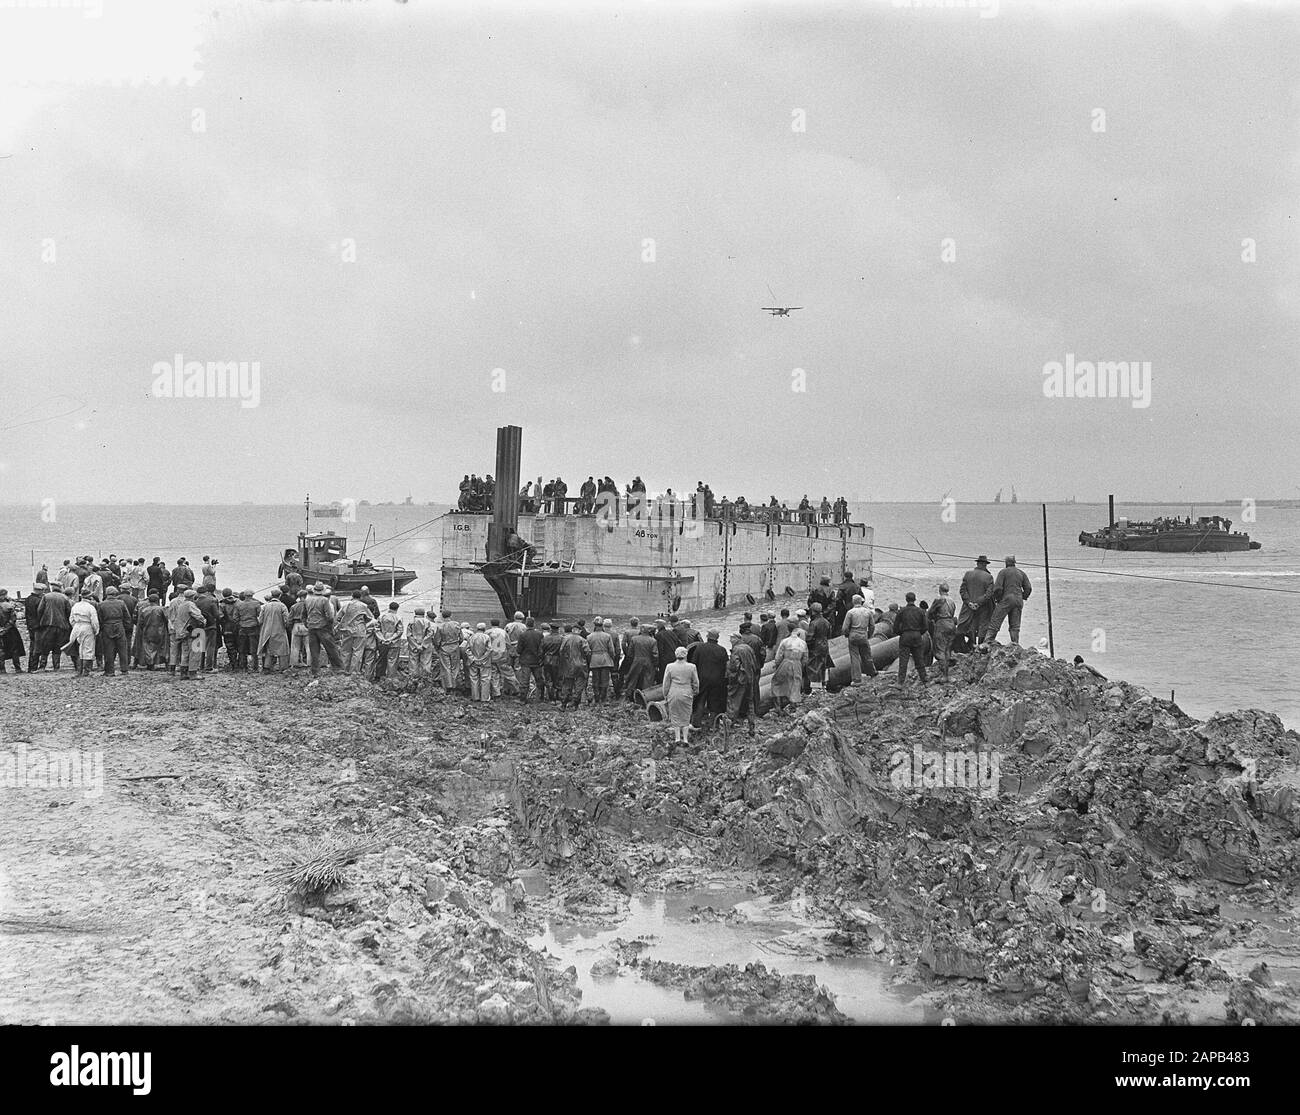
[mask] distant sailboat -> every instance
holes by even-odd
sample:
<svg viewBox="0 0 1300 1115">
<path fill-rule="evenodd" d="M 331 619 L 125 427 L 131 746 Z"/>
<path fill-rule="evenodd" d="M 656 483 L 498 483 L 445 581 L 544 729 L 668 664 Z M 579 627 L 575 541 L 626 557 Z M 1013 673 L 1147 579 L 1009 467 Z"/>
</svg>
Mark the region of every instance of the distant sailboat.
<svg viewBox="0 0 1300 1115">
<path fill-rule="evenodd" d="M 1000 504 L 1002 501 L 1002 489 L 999 489 L 993 500 L 994 504 Z"/>
</svg>

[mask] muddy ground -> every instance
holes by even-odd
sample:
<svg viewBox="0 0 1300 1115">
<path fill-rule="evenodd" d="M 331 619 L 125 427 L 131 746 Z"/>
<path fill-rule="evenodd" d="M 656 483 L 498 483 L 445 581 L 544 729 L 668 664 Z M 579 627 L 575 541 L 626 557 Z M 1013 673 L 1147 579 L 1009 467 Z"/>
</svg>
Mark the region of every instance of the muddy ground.
<svg viewBox="0 0 1300 1115">
<path fill-rule="evenodd" d="M 655 987 L 731 1021 L 841 1023 L 850 1018 L 807 962 L 872 965 L 924 1021 L 1113 1022 L 1295 1021 L 1299 1007 L 1300 738 L 1267 712 L 1242 711 L 1199 722 L 1146 692 L 1013 647 L 962 662 L 951 685 L 900 697 L 891 678 L 809 699 L 795 715 L 764 717 L 755 738 L 710 736 L 670 755 L 668 731 L 626 705 L 566 712 L 507 700 L 484 706 L 400 679 L 375 687 L 359 679 L 217 675 L 186 684 L 157 673 L 74 681 L 69 671 L 0 682 L 0 753 L 103 752 L 103 794 L 29 783 L 0 789 L 0 1022 L 162 1023 L 609 1022 L 590 988 Z M 652 934 L 611 938 L 647 894 L 692 895 L 726 887 L 732 902 L 691 906 L 699 957 L 661 958 Z M 761 964 L 711 962 L 709 932 L 779 907 L 783 945 Z M 287 876 L 324 849 L 357 853 L 334 888 L 304 893 Z M 612 940 L 571 963 L 545 945 L 569 928 Z M 935 773 L 968 751 L 985 783 L 962 787 Z"/>
</svg>

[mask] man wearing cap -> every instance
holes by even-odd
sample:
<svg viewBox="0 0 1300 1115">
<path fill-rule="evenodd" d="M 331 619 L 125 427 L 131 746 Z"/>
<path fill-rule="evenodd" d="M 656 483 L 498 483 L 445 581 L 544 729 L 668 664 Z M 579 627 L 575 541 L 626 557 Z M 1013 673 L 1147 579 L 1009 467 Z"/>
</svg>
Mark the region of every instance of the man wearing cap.
<svg viewBox="0 0 1300 1115">
<path fill-rule="evenodd" d="M 751 617 L 740 624 L 739 631 L 741 639 L 750 649 L 754 656 L 756 666 L 760 671 L 767 657 L 767 651 L 762 639 L 754 628 Z M 745 613 L 748 618 L 750 613 Z"/>
<path fill-rule="evenodd" d="M 63 567 L 59 572 L 58 577 L 59 583 L 64 594 L 70 597 L 79 592 L 80 579 L 76 571 L 73 567 L 70 559 L 64 559 Z"/>
<path fill-rule="evenodd" d="M 727 699 L 726 714 L 733 727 L 743 718 L 747 720 L 749 737 L 755 737 L 755 714 L 758 698 L 759 667 L 750 644 L 739 634 L 731 635 L 731 651 L 727 665 Z"/>
<path fill-rule="evenodd" d="M 566 625 L 564 638 L 559 653 L 559 666 L 561 701 L 560 708 L 566 708 L 571 699 L 575 710 L 579 707 L 587 686 L 589 661 L 591 656 L 591 648 L 587 640 L 571 625 Z"/>
<path fill-rule="evenodd" d="M 945 581 L 938 586 L 939 596 L 931 604 L 927 614 L 927 620 L 934 655 L 942 674 L 942 683 L 947 684 L 949 680 L 950 660 L 950 650 L 956 628 L 956 609 L 949 595 L 949 585 Z"/>
<path fill-rule="evenodd" d="M 851 600 L 851 606 L 842 623 L 841 632 L 847 638 L 851 685 L 861 685 L 863 673 L 870 677 L 878 676 L 872 656 L 870 640 L 874 626 L 874 613 L 865 606 L 861 595 L 854 594 Z"/>
<path fill-rule="evenodd" d="M 664 674 L 667 668 L 674 660 L 674 653 L 679 644 L 674 634 L 668 627 L 667 621 L 659 618 L 656 622 L 655 638 L 657 651 L 658 682 L 662 684 Z"/>
<path fill-rule="evenodd" d="M 1018 645 L 1022 609 L 1032 590 L 1028 577 L 1016 565 L 1015 555 L 1008 555 L 1005 559 L 1005 567 L 999 573 L 994 584 L 993 597 L 997 603 L 989 623 L 986 641 L 990 646 L 995 643 L 1004 618 L 1008 624 L 1011 643 Z"/>
<path fill-rule="evenodd" d="M 560 680 L 560 653 L 563 643 L 563 634 L 558 624 L 542 624 L 542 671 L 546 684 L 544 694 L 547 699 L 553 702 L 558 699 Z"/>
<path fill-rule="evenodd" d="M 778 644 L 776 619 L 771 613 L 761 612 L 759 634 L 765 649 L 765 658 L 772 659 L 775 654 L 775 649 Z"/>
<path fill-rule="evenodd" d="M 508 661 L 508 642 L 501 620 L 494 617 L 487 628 L 487 633 L 491 646 L 490 672 L 489 677 L 492 697 L 496 698 L 506 693 L 517 694 L 517 687 L 514 683 L 513 673 L 510 669 Z"/>
<path fill-rule="evenodd" d="M 506 647 L 506 668 L 517 689 L 519 680 L 515 677 L 518 657 L 518 640 L 526 628 L 525 619 L 523 612 L 516 611 L 511 621 L 505 625 Z"/>
<path fill-rule="evenodd" d="M 829 643 L 832 633 L 831 625 L 825 617 L 822 602 L 814 602 L 810 609 L 812 617 L 807 629 L 807 638 L 809 653 L 807 666 L 809 689 L 815 688 L 824 689 L 826 671 L 831 665 Z"/>
<path fill-rule="evenodd" d="M 606 627 L 603 622 L 590 633 L 587 641 L 590 653 L 588 665 L 590 669 L 594 704 L 604 703 L 607 695 L 611 673 L 617 662 L 617 649 L 612 631 Z"/>
<path fill-rule="evenodd" d="M 441 613 L 441 622 L 436 625 L 431 637 L 431 646 L 437 659 L 443 688 L 448 694 L 454 689 L 460 667 L 460 654 L 461 632 L 460 625 L 453 620 L 451 611 L 445 608 Z"/>
<path fill-rule="evenodd" d="M 624 651 L 624 660 L 626 667 L 624 686 L 624 695 L 628 701 L 633 701 L 637 691 L 653 687 L 660 675 L 659 664 L 659 650 L 657 641 L 647 628 L 641 627 L 635 618 Z"/>
<path fill-rule="evenodd" d="M 47 659 L 52 657 L 52 668 L 57 671 L 61 668 L 62 647 L 67 643 L 71 629 L 70 612 L 73 603 L 61 588 L 61 583 L 56 581 L 49 591 L 41 596 L 37 619 L 37 639 L 41 654 L 39 663 L 43 668 Z"/>
<path fill-rule="evenodd" d="M 625 692 L 627 676 L 631 665 L 630 651 L 632 639 L 639 633 L 639 617 L 632 617 L 627 630 L 616 636 L 618 651 L 618 664 L 613 676 L 613 694 L 615 699 L 621 698 Z"/>
<path fill-rule="evenodd" d="M 342 662 L 335 639 L 335 612 L 329 599 L 323 592 L 324 586 L 318 582 L 304 601 L 304 622 L 308 630 L 308 639 L 311 675 L 315 677 L 319 675 L 320 653 L 323 647 L 331 669 L 336 672 L 342 670 Z"/>
<path fill-rule="evenodd" d="M 238 660 L 238 618 L 234 609 L 238 599 L 231 588 L 227 587 L 221 590 L 221 594 L 217 601 L 219 611 L 221 636 L 227 657 L 226 671 L 231 672 L 236 671 Z M 150 596 L 155 595 L 151 590 Z"/>
<path fill-rule="evenodd" d="M 169 673 L 176 674 L 178 666 L 181 680 L 188 680 L 191 676 L 192 633 L 195 628 L 201 629 L 204 621 L 202 613 L 196 605 L 197 592 L 191 588 L 175 595 L 167 607 L 170 634 Z"/>
<path fill-rule="evenodd" d="M 433 654 L 432 641 L 433 625 L 426 617 L 426 613 L 424 607 L 415 607 L 413 619 L 407 624 L 406 635 L 407 649 L 413 675 L 416 679 L 427 677 L 431 673 Z"/>
<path fill-rule="evenodd" d="M 222 641 L 222 611 L 215 594 L 215 588 L 204 585 L 199 591 L 195 603 L 204 616 L 204 652 L 202 662 L 196 666 L 205 673 L 215 670 L 218 649 Z"/>
<path fill-rule="evenodd" d="M 97 603 L 103 600 L 104 592 L 104 583 L 99 565 L 91 566 L 91 568 L 82 585 L 84 590 L 90 592 L 91 596 Z"/>
<path fill-rule="evenodd" d="M 237 630 L 237 668 L 242 671 L 256 672 L 258 668 L 258 639 L 260 627 L 260 614 L 261 606 L 249 590 L 241 590 L 234 607 Z"/>
<path fill-rule="evenodd" d="M 834 606 L 835 595 L 831 585 L 831 580 L 829 576 L 821 576 L 819 584 L 810 591 L 807 602 L 807 610 L 811 615 L 814 604 L 820 604 L 823 614 L 829 614 Z"/>
<path fill-rule="evenodd" d="M 466 647 L 467 651 L 471 699 L 486 702 L 491 701 L 491 672 L 492 646 L 485 623 L 479 622 L 469 639 Z"/>
<path fill-rule="evenodd" d="M 846 569 L 844 573 L 843 581 L 838 587 L 835 598 L 836 610 L 832 623 L 833 628 L 838 629 L 842 628 L 845 617 L 853 606 L 853 597 L 860 594 L 859 586 L 852 572 Z"/>
<path fill-rule="evenodd" d="M 127 567 L 124 579 L 125 586 L 128 592 L 139 601 L 144 597 L 147 577 L 145 567 L 142 558 L 138 558 Z"/>
<path fill-rule="evenodd" d="M 377 619 L 373 619 L 369 622 L 368 629 L 374 636 L 376 644 L 375 663 L 371 680 L 377 682 L 383 677 L 395 674 L 404 630 L 404 624 L 399 615 L 399 605 L 397 601 L 391 601 L 386 612 Z"/>
<path fill-rule="evenodd" d="M 688 648 L 687 661 L 695 666 L 699 681 L 699 690 L 695 697 L 692 713 L 693 727 L 706 728 L 725 712 L 727 701 L 727 675 L 728 653 L 719 643 L 719 630 L 710 628 L 705 641 L 692 643 Z"/>
<path fill-rule="evenodd" d="M 32 590 L 23 601 L 28 639 L 28 656 L 27 673 L 35 672 L 41 668 L 42 663 L 37 632 L 39 619 L 39 609 L 44 595 L 48 590 L 48 583 L 38 579 L 34 581 Z"/>
<path fill-rule="evenodd" d="M 962 603 L 962 609 L 957 621 L 956 634 L 968 641 L 970 650 L 984 643 L 989 622 L 993 612 L 994 579 L 988 570 L 989 558 L 981 553 L 975 560 L 975 567 L 964 574 L 959 590 Z"/>
<path fill-rule="evenodd" d="M 338 628 L 340 635 L 340 653 L 344 672 L 351 674 L 363 669 L 363 652 L 368 639 L 369 625 L 375 619 L 361 597 L 360 590 L 355 590 L 340 612 L 338 619 Z"/>
<path fill-rule="evenodd" d="M 77 676 L 89 676 L 92 670 L 99 627 L 98 611 L 89 593 L 83 592 L 77 602 L 73 604 L 70 613 L 71 628 L 69 644 L 63 649 L 73 650 L 76 656 L 74 664 Z M 0 662 L 0 672 L 4 671 L 3 662 Z M 0 590 L 1 597 L 4 590 Z"/>
<path fill-rule="evenodd" d="M 119 597 L 119 589 L 110 585 L 105 591 L 105 599 L 96 605 L 99 616 L 100 635 L 104 664 L 104 675 L 108 677 L 115 676 L 115 660 L 120 663 L 122 675 L 129 673 L 128 661 L 130 642 L 129 638 L 130 622 L 129 610 Z"/>
<path fill-rule="evenodd" d="M 6 662 L 12 662 L 17 673 L 23 673 L 22 659 L 25 650 L 18 624 L 18 614 L 17 605 L 8 598 L 8 591 L 0 588 L 0 673 L 6 672 Z"/>
<path fill-rule="evenodd" d="M 525 704 L 529 703 L 529 695 L 534 681 L 537 688 L 539 701 L 546 698 L 546 682 L 543 666 L 543 654 L 544 632 L 537 629 L 535 618 L 529 617 L 524 623 L 524 628 L 517 641 L 517 659 L 516 676 L 520 692 L 521 703 Z"/>
<path fill-rule="evenodd" d="M 193 585 L 195 579 L 193 571 L 188 565 L 186 558 L 180 557 L 171 573 L 171 583 L 174 589 L 182 590 Z"/>
<path fill-rule="evenodd" d="M 905 597 L 906 605 L 897 614 L 895 625 L 899 640 L 898 679 L 900 688 L 905 687 L 909 660 L 914 662 L 922 687 L 928 683 L 924 661 L 924 651 L 927 627 L 927 617 L 916 604 L 916 593 L 908 592 Z"/>
<path fill-rule="evenodd" d="M 155 665 L 168 666 L 170 641 L 168 612 L 162 607 L 158 595 L 151 592 L 139 609 L 134 644 L 135 667 L 152 671 Z"/>
</svg>

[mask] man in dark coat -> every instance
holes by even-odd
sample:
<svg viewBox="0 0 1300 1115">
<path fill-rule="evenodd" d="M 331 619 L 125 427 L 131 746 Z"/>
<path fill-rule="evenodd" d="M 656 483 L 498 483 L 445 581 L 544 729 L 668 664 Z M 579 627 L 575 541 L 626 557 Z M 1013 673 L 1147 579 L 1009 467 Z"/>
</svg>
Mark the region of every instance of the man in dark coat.
<svg viewBox="0 0 1300 1115">
<path fill-rule="evenodd" d="M 976 645 L 985 642 L 988 627 L 993 611 L 994 579 L 988 570 L 989 558 L 982 554 L 976 558 L 975 567 L 964 574 L 959 590 L 963 608 L 958 618 L 956 632 L 958 639 L 965 640 L 968 649 L 974 649 Z"/>
<path fill-rule="evenodd" d="M 222 611 L 215 595 L 215 585 L 211 586 L 205 584 L 194 601 L 204 617 L 205 645 L 203 662 L 198 668 L 204 673 L 215 670 L 216 666 L 218 648 L 222 641 Z"/>
<path fill-rule="evenodd" d="M 227 670 L 232 672 L 238 668 L 239 652 L 238 641 L 239 623 L 235 607 L 238 601 L 230 587 L 221 589 L 221 596 L 217 601 L 222 639 L 227 655 Z"/>
<path fill-rule="evenodd" d="M 651 688 L 661 676 L 659 665 L 659 652 L 657 640 L 647 629 L 639 626 L 632 631 L 625 650 L 625 659 L 628 665 L 624 688 L 627 700 L 632 701 L 637 690 Z"/>
<path fill-rule="evenodd" d="M 754 657 L 756 666 L 760 671 L 766 659 L 766 650 L 763 641 L 753 627 L 752 622 L 743 622 L 739 629 L 739 635 L 741 639 L 750 649 Z"/>
<path fill-rule="evenodd" d="M 814 604 L 820 604 L 823 615 L 830 616 L 834 612 L 835 594 L 831 587 L 829 576 L 822 576 L 818 585 L 812 589 L 808 597 L 807 610 L 812 613 Z"/>
<path fill-rule="evenodd" d="M 811 617 L 807 634 L 809 653 L 807 673 L 810 688 L 815 681 L 817 688 L 824 688 L 826 671 L 830 666 L 829 642 L 832 632 L 831 625 L 824 615 L 823 606 L 819 601 L 811 605 L 810 611 Z"/>
<path fill-rule="evenodd" d="M 536 681 L 539 700 L 545 700 L 547 687 L 543 666 L 543 649 L 544 633 L 536 628 L 536 620 L 530 616 L 525 622 L 525 630 L 519 634 L 517 645 L 517 675 L 516 680 L 519 687 L 521 703 L 528 704 L 531 682 Z"/>
<path fill-rule="evenodd" d="M 558 698 L 560 676 L 559 657 L 564 637 L 557 625 L 542 624 L 542 670 L 545 681 L 543 696 L 553 702 Z"/>
<path fill-rule="evenodd" d="M 128 674 L 129 633 L 128 628 L 130 617 L 128 609 L 119 597 L 118 589 L 111 586 L 105 590 L 106 596 L 97 606 L 100 624 L 100 636 L 103 644 L 104 676 L 109 677 L 115 676 L 115 658 L 120 662 L 122 675 Z"/>
<path fill-rule="evenodd" d="M 193 586 L 195 579 L 194 571 L 189 567 L 186 559 L 182 556 L 178 561 L 176 567 L 172 570 L 170 579 L 173 588 L 182 591 Z"/>
<path fill-rule="evenodd" d="M 37 634 L 39 619 L 39 608 L 47 587 L 40 582 L 36 582 L 31 593 L 24 599 L 24 613 L 28 637 L 28 672 L 34 672 L 43 665 Z"/>
<path fill-rule="evenodd" d="M 167 666 L 170 644 L 169 618 L 157 595 L 151 592 L 139 609 L 133 655 L 136 668 L 142 668 L 152 671 L 155 665 Z"/>
<path fill-rule="evenodd" d="M 733 727 L 743 717 L 748 721 L 748 733 L 751 738 L 755 736 L 755 716 L 758 700 L 759 667 L 750 646 L 740 634 L 731 636 L 732 647 L 727 667 L 727 699 L 726 714 Z"/>
<path fill-rule="evenodd" d="M 765 649 L 765 656 L 772 659 L 775 655 L 775 649 L 778 643 L 776 619 L 772 614 L 764 612 L 760 614 L 761 625 L 759 631 L 759 635 Z"/>
<path fill-rule="evenodd" d="M 17 673 L 23 672 L 22 660 L 25 650 L 18 624 L 18 606 L 8 598 L 7 590 L 0 589 L 0 673 L 6 672 L 6 662 L 11 661 Z"/>
<path fill-rule="evenodd" d="M 835 630 L 839 630 L 842 626 L 844 618 L 853 606 L 853 596 L 860 594 L 860 588 L 856 580 L 850 571 L 845 571 L 844 579 L 838 588 L 835 598 L 835 615 L 832 626 Z"/>
<path fill-rule="evenodd" d="M 656 625 L 655 638 L 657 648 L 659 668 L 658 680 L 661 685 L 667 666 L 675 660 L 675 651 L 680 645 L 673 631 L 669 629 L 666 620 L 658 620 Z"/>
<path fill-rule="evenodd" d="M 719 644 L 719 631 L 711 628 L 705 641 L 692 643 L 688 648 L 687 661 L 695 665 L 699 679 L 699 691 L 695 699 L 692 714 L 693 727 L 704 727 L 725 711 L 727 700 L 727 672 L 728 654 Z"/>
<path fill-rule="evenodd" d="M 167 589 L 170 583 L 170 579 L 167 569 L 159 557 L 155 556 L 152 563 L 147 570 L 148 592 L 157 593 L 160 601 L 165 599 Z"/>
<path fill-rule="evenodd" d="M 68 643 L 71 633 L 70 614 L 72 603 L 66 594 L 56 585 L 52 590 L 42 595 L 39 606 L 37 635 L 41 652 L 41 665 L 43 666 L 47 656 L 52 657 L 52 668 L 57 671 L 61 666 L 62 647 Z"/>
<path fill-rule="evenodd" d="M 925 613 L 917 606 L 915 592 L 907 592 L 905 606 L 896 614 L 895 629 L 899 639 L 898 678 L 900 688 L 905 686 L 909 660 L 914 662 L 923 687 L 928 683 L 923 654 L 927 633 L 927 621 Z"/>
<path fill-rule="evenodd" d="M 566 708 L 571 698 L 576 711 L 587 688 L 591 650 L 586 639 L 571 625 L 566 625 L 566 630 L 559 654 L 560 663 L 561 709 Z"/>
</svg>

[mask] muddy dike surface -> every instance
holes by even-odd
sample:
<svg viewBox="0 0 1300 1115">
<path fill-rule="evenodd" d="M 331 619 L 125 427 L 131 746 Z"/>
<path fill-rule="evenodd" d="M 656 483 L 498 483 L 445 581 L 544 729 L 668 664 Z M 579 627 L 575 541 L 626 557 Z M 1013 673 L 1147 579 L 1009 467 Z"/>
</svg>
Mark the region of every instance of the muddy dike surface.
<svg viewBox="0 0 1300 1115">
<path fill-rule="evenodd" d="M 817 693 L 791 715 L 768 714 L 756 733 L 694 734 L 690 749 L 670 750 L 670 732 L 624 704 L 568 712 L 506 700 L 482 706 L 415 682 L 220 674 L 186 684 L 152 672 L 74 682 L 70 674 L 12 678 L 0 687 L 0 756 L 27 766 L 0 794 L 0 1022 L 351 1024 L 418 1023 L 714 1023 L 986 1022 L 1289 1023 L 1300 1017 L 1300 736 L 1254 709 L 1197 721 L 1145 691 L 1012 646 L 961 661 L 951 685 L 900 695 L 891 676 L 839 694 Z M 68 783 L 69 762 L 99 754 L 103 789 Z"/>
</svg>

